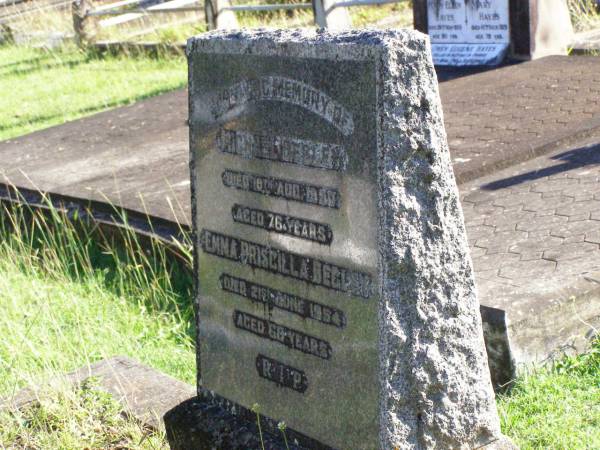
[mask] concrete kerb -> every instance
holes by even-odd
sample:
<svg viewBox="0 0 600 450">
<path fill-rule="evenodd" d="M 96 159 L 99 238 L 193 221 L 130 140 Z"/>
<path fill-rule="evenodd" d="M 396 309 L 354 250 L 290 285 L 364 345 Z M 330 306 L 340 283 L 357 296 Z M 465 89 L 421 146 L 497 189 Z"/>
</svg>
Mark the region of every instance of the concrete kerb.
<svg viewBox="0 0 600 450">
<path fill-rule="evenodd" d="M 82 386 L 87 380 L 92 379 L 98 383 L 97 388 L 112 395 L 119 402 L 123 405 L 123 412 L 131 416 L 147 427 L 156 430 L 164 428 L 162 418 L 169 410 L 195 396 L 195 388 L 125 356 L 115 356 L 82 367 L 73 372 L 52 379 L 36 387 L 30 386 L 19 391 L 14 395 L 0 399 L 0 410 L 19 410 L 43 400 L 44 390 L 46 386 L 64 387 L 76 389 Z"/>
</svg>

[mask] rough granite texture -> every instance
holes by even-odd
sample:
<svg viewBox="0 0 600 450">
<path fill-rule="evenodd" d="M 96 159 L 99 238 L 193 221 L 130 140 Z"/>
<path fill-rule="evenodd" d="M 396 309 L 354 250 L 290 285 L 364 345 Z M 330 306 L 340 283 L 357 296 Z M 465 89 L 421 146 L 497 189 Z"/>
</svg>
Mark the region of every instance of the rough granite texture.
<svg viewBox="0 0 600 450">
<path fill-rule="evenodd" d="M 460 449 L 477 448 L 515 448 L 501 434 L 487 362 L 473 272 L 460 203 L 444 129 L 441 105 L 427 37 L 415 31 L 356 31 L 335 33 L 304 31 L 256 31 L 214 32 L 191 39 L 188 43 L 188 55 L 198 49 L 210 48 L 214 53 L 277 55 L 304 57 L 377 61 L 379 229 L 378 233 L 380 285 L 379 329 L 380 363 L 380 449 L 415 449 L 426 448 Z"/>
</svg>

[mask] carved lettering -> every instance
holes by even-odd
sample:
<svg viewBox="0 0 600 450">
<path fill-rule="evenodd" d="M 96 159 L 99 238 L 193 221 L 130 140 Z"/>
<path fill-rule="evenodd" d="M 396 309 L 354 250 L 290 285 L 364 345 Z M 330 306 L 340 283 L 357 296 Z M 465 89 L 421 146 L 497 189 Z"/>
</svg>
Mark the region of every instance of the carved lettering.
<svg viewBox="0 0 600 450">
<path fill-rule="evenodd" d="M 280 214 L 275 212 L 247 207 L 239 204 L 235 204 L 232 208 L 232 217 L 235 222 L 252 226 L 266 230 L 283 234 L 327 245 L 331 244 L 333 237 L 332 229 L 329 225 L 287 215 Z"/>
<path fill-rule="evenodd" d="M 286 137 L 263 134 L 257 134 L 244 131 L 220 129 L 216 138 L 216 146 L 221 152 L 236 155 L 248 159 L 268 160 L 314 168 L 338 171 L 345 171 L 348 163 L 348 157 L 343 147 L 339 145 Z"/>
<path fill-rule="evenodd" d="M 259 354 L 256 359 L 256 366 L 259 376 L 275 383 L 279 386 L 292 389 L 300 393 L 304 393 L 308 387 L 308 379 L 303 371 L 287 365 L 269 357 Z"/>
<path fill-rule="evenodd" d="M 299 351 L 320 358 L 327 360 L 331 359 L 332 349 L 328 342 L 293 329 L 259 317 L 238 310 L 234 310 L 233 315 L 233 320 L 236 328 L 244 330 L 266 339 L 282 344 L 291 349 Z"/>
<path fill-rule="evenodd" d="M 228 187 L 278 198 L 325 207 L 339 209 L 341 202 L 341 196 L 337 189 L 308 184 L 300 182 L 236 171 L 227 169 L 222 174 L 222 181 L 224 185 Z"/>
<path fill-rule="evenodd" d="M 233 85 L 220 92 L 217 97 L 217 101 L 213 106 L 213 116 L 219 117 L 231 110 L 251 101 L 279 101 L 289 103 L 306 109 L 316 114 L 334 126 L 346 136 L 351 135 L 354 129 L 353 116 L 341 105 L 321 91 L 307 84 L 297 80 L 276 76 L 264 76 L 257 79 L 247 79 Z"/>
<path fill-rule="evenodd" d="M 209 230 L 203 229 L 200 234 L 200 246 L 205 253 L 237 262 L 248 266 L 306 282 L 314 285 L 368 299 L 373 293 L 373 282 L 370 275 L 362 272 L 352 270 L 314 258 L 290 252 L 277 248 L 229 236 Z"/>
<path fill-rule="evenodd" d="M 235 277 L 224 272 L 220 277 L 220 281 L 221 289 L 225 291 L 264 305 L 271 310 L 275 308 L 292 313 L 301 317 L 314 320 L 324 324 L 342 328 L 346 327 L 346 317 L 344 312 L 338 309 L 308 299 L 284 292 L 241 278 Z"/>
</svg>

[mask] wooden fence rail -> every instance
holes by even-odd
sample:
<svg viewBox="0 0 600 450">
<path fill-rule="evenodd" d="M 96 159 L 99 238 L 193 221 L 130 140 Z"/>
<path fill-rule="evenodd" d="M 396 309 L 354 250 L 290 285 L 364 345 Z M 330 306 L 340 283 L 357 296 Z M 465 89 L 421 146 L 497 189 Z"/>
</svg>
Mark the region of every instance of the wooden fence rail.
<svg viewBox="0 0 600 450">
<path fill-rule="evenodd" d="M 123 20 L 107 21 L 100 22 L 102 27 L 123 23 L 147 15 L 193 12 L 204 12 L 208 30 L 225 28 L 232 29 L 237 27 L 236 12 L 252 12 L 286 10 L 312 9 L 315 25 L 321 28 L 340 29 L 349 28 L 351 24 L 347 8 L 358 6 L 368 6 L 398 3 L 405 0 L 313 0 L 309 3 L 253 4 L 232 5 L 229 0 L 203 0 L 203 6 L 198 4 L 200 0 L 172 0 L 147 7 L 143 6 L 148 0 L 124 0 L 94 8 L 91 7 L 90 0 L 73 0 L 72 6 L 74 27 L 77 42 L 82 45 L 86 45 L 90 43 L 98 25 L 94 19 L 102 17 L 117 17 L 122 16 Z"/>
</svg>

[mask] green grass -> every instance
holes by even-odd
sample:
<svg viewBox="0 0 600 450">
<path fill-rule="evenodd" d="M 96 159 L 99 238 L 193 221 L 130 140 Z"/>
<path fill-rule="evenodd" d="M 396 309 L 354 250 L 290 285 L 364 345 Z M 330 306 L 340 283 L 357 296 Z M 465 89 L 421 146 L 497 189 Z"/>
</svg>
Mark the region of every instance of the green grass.
<svg viewBox="0 0 600 450">
<path fill-rule="evenodd" d="M 36 449 L 68 450 L 81 449 L 138 449 L 143 450 L 168 449 L 163 433 L 148 429 L 129 417 L 122 414 L 122 407 L 112 396 L 96 388 L 94 380 L 88 380 L 80 387 L 73 389 L 66 388 L 47 392 L 40 397 L 40 401 L 29 405 L 17 411 L 0 411 L 0 447 L 4 448 L 29 450 Z"/>
<path fill-rule="evenodd" d="M 125 56 L 100 58 L 71 47 L 53 51 L 13 46 L 0 46 L 0 140 L 7 139 L 121 105 L 129 104 L 141 99 L 186 86 L 187 66 L 183 56 L 152 58 L 147 56 L 129 57 Z"/>
<path fill-rule="evenodd" d="M 600 28 L 600 12 L 596 6 L 596 0 L 567 0 L 567 2 L 571 17 L 571 21 L 575 32 L 584 32 Z"/>
<path fill-rule="evenodd" d="M 103 273 L 81 275 L 78 281 L 48 273 L 32 261 L 15 266 L 14 261 L 23 261 L 16 254 L 3 251 L 0 255 L 0 329 L 11 331 L 3 335 L 0 347 L 0 396 L 9 395 L 17 389 L 38 380 L 49 378 L 57 373 L 64 373 L 103 358 L 121 354 L 130 356 L 188 382 L 194 381 L 194 351 L 185 320 L 169 311 L 158 308 L 151 309 L 132 295 L 119 295 Z M 32 264 L 29 268 L 23 264 Z"/>
<path fill-rule="evenodd" d="M 108 235 L 78 214 L 70 214 L 53 209 L 47 214 L 24 207 L 8 208 L 3 206 L 0 211 L 0 329 L 6 330 L 0 343 L 0 397 L 9 398 L 24 386 L 38 386 L 47 391 L 41 403 L 23 411 L 0 414 L 0 443 L 17 448 L 135 448 L 146 434 L 133 420 L 118 421 L 114 413 L 115 405 L 110 406 L 95 393 L 71 392 L 65 387 L 55 390 L 43 386 L 70 371 L 113 355 L 127 355 L 188 383 L 195 382 L 195 360 L 191 298 L 191 278 L 188 270 L 191 260 L 188 244 L 179 244 L 179 252 L 185 264 L 183 269 L 167 256 L 169 249 L 158 241 L 143 246 L 134 232 L 126 231 L 120 236 Z M 101 427 L 82 438 L 81 434 L 89 422 L 103 422 L 108 417 L 102 412 L 109 409 L 114 425 Z M 124 447 L 99 445 L 108 432 L 116 442 L 129 439 L 131 446 Z M 143 441 L 141 449 L 164 439 L 154 434 Z M 29 447 L 22 442 L 42 442 Z M 87 407 L 98 402 L 94 409 Z"/>
<path fill-rule="evenodd" d="M 600 449 L 600 339 L 597 338 L 588 354 L 563 359 L 552 367 L 539 368 L 518 378 L 516 385 L 509 394 L 501 397 L 498 403 L 504 433 L 510 436 L 523 449 L 553 449 L 557 450 Z"/>
</svg>

